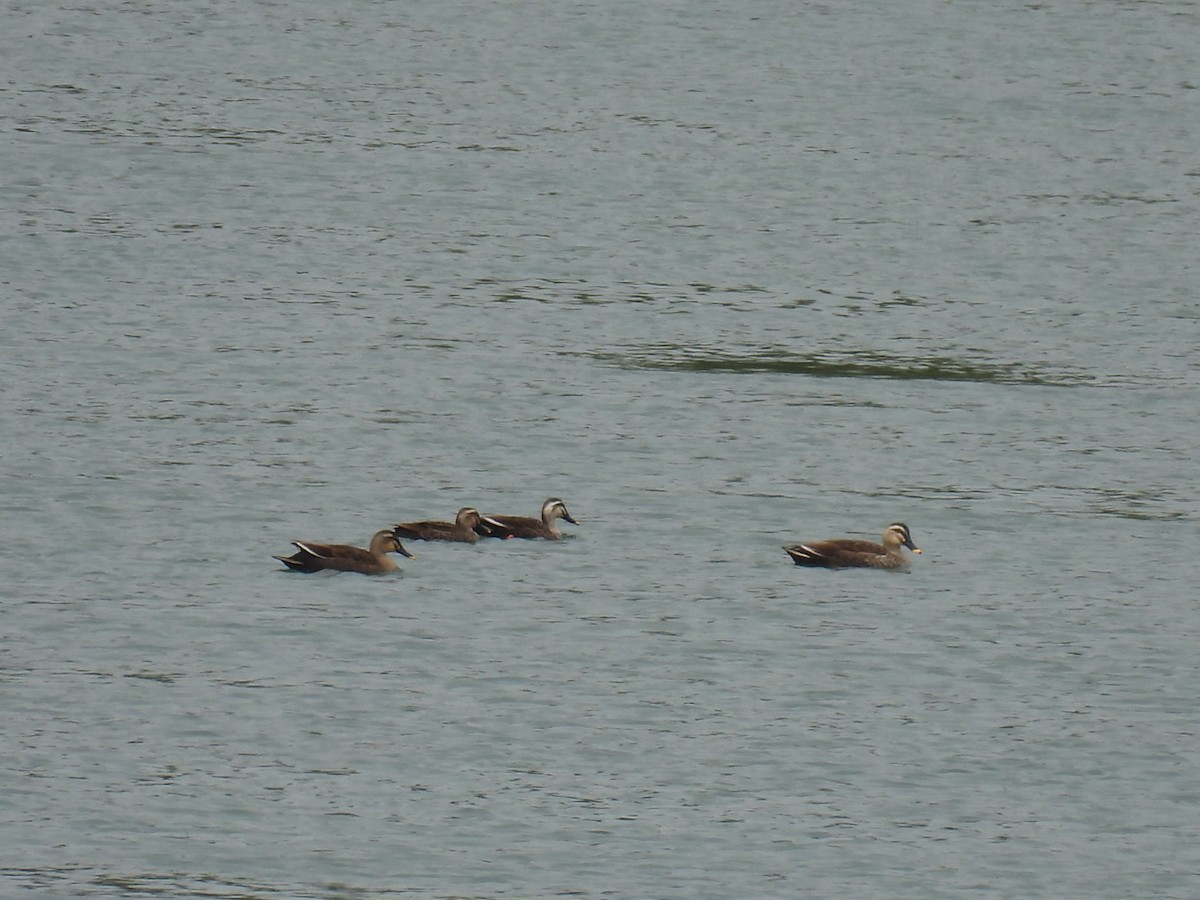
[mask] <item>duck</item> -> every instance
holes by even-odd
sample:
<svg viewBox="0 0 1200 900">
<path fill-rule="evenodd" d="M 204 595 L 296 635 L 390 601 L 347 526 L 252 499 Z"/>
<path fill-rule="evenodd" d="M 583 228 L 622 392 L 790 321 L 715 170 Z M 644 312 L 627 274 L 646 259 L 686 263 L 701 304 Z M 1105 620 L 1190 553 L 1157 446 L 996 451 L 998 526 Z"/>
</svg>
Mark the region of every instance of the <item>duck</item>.
<svg viewBox="0 0 1200 900">
<path fill-rule="evenodd" d="M 292 570 L 305 573 L 313 573 L 325 570 L 360 573 L 367 575 L 380 575 L 400 571 L 399 566 L 387 554 L 395 552 L 409 558 L 415 558 L 413 554 L 406 549 L 391 530 L 380 530 L 372 536 L 368 549 L 347 545 L 318 543 L 297 540 L 291 543 L 299 549 L 291 556 L 274 556 Z"/>
<path fill-rule="evenodd" d="M 476 530 L 484 519 L 475 507 L 464 507 L 458 511 L 454 522 L 436 521 L 423 521 L 400 523 L 393 526 L 393 532 L 397 537 L 412 540 L 465 542 L 474 543 L 478 541 L 480 536 Z"/>
<path fill-rule="evenodd" d="M 785 545 L 783 549 L 798 566 L 838 569 L 845 568 L 872 568 L 890 570 L 903 570 L 910 566 L 910 558 L 901 552 L 901 547 L 906 547 L 916 555 L 922 552 L 914 543 L 908 526 L 900 521 L 888 526 L 882 535 L 882 543 L 846 538 L 831 539 L 808 544 Z"/>
<path fill-rule="evenodd" d="M 480 524 L 475 527 L 477 533 L 485 537 L 558 540 L 563 536 L 555 521 L 560 518 L 578 526 L 577 520 L 572 517 L 563 501 L 558 498 L 549 498 L 542 504 L 540 519 L 531 517 L 519 516 L 489 515 L 483 516 Z"/>
</svg>

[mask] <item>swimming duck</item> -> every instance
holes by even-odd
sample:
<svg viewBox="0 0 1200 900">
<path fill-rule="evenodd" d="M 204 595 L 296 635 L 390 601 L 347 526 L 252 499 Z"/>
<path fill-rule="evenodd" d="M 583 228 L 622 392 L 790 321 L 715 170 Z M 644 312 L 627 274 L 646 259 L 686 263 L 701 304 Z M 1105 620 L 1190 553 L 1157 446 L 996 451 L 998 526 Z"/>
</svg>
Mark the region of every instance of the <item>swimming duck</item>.
<svg viewBox="0 0 1200 900">
<path fill-rule="evenodd" d="M 897 570 L 908 568 L 910 559 L 902 553 L 900 547 L 906 547 L 917 555 L 922 552 L 913 542 L 908 526 L 902 523 L 892 523 L 882 534 L 882 544 L 862 540 L 843 538 L 783 547 L 797 566 L 835 568 L 860 567 Z"/>
<path fill-rule="evenodd" d="M 424 521 L 400 523 L 393 526 L 393 533 L 399 538 L 414 540 L 466 542 L 474 543 L 479 540 L 479 535 L 476 531 L 482 520 L 480 513 L 473 507 L 464 507 L 458 511 L 454 522 L 436 521 Z"/>
<path fill-rule="evenodd" d="M 391 530 L 380 530 L 372 536 L 368 549 L 345 545 L 334 545 L 300 541 L 292 541 L 299 550 L 290 557 L 274 556 L 292 570 L 307 573 L 329 570 L 375 575 L 399 571 L 399 566 L 386 554 L 394 552 L 413 559 L 413 554 L 406 550 Z"/>
<path fill-rule="evenodd" d="M 483 516 L 480 524 L 475 527 L 476 532 L 486 537 L 559 540 L 562 535 L 555 521 L 560 518 L 578 526 L 578 522 L 570 514 L 562 500 L 558 498 L 549 498 L 542 505 L 540 519 L 521 516 Z"/>
</svg>

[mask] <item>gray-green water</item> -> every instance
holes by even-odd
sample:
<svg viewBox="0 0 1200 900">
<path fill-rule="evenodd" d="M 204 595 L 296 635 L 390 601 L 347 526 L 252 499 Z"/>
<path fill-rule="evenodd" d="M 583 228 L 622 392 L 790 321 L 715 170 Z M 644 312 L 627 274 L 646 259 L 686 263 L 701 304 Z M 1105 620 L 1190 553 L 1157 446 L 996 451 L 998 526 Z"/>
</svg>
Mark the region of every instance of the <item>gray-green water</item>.
<svg viewBox="0 0 1200 900">
<path fill-rule="evenodd" d="M 389 897 L 1194 897 L 1200 880 L 1197 551 L 1198 241 L 1200 13 L 1192 3 L 524 3 L 7 3 L 0 38 L 2 498 L 0 893 L 34 897 L 384 898 Z M 527 514 L 556 494 L 582 523 L 561 543 L 419 544 L 396 578 L 290 575 L 270 558 L 295 538 L 359 543 L 395 520 L 451 516 L 460 505 Z M 781 543 L 878 531 L 902 518 L 925 551 L 909 576 L 792 567 Z"/>
</svg>

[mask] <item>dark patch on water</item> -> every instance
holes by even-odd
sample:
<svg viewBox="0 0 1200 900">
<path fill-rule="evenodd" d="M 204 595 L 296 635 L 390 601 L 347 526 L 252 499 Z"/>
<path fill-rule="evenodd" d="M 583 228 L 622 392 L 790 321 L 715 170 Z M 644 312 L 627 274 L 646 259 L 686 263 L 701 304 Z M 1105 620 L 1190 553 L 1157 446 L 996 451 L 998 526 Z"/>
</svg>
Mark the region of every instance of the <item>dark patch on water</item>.
<svg viewBox="0 0 1200 900">
<path fill-rule="evenodd" d="M 1094 383 L 1094 377 L 1080 372 L 1047 369 L 1022 362 L 1003 363 L 972 360 L 947 356 L 905 356 L 866 351 L 847 354 L 809 353 L 770 349 L 738 352 L 664 344 L 657 344 L 620 353 L 600 353 L 596 357 L 625 368 L 707 372 L 787 374 L 826 378 L 873 378 L 1068 387 Z"/>
</svg>

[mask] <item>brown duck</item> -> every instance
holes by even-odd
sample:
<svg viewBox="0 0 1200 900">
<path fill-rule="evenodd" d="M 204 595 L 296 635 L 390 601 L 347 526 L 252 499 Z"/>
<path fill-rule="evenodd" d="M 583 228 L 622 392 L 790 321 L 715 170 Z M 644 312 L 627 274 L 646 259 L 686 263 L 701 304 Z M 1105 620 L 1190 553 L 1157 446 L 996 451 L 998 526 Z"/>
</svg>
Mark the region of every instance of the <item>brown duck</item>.
<svg viewBox="0 0 1200 900">
<path fill-rule="evenodd" d="M 558 498 L 549 498 L 542 505 L 540 519 L 531 517 L 495 515 L 483 516 L 480 524 L 475 527 L 476 532 L 485 537 L 560 540 L 562 535 L 555 521 L 561 518 L 570 523 L 578 525 L 577 521 L 570 514 L 562 500 Z"/>
<path fill-rule="evenodd" d="M 393 526 L 393 532 L 397 537 L 412 540 L 465 542 L 476 543 L 480 536 L 475 529 L 480 526 L 482 518 L 477 509 L 470 507 L 464 507 L 458 511 L 454 522 L 436 521 L 423 521 L 400 523 Z"/>
<path fill-rule="evenodd" d="M 307 573 L 313 573 L 325 570 L 377 575 L 399 571 L 399 567 L 388 554 L 394 552 L 413 559 L 413 554 L 406 550 L 391 530 L 380 530 L 372 536 L 368 549 L 345 545 L 335 545 L 301 541 L 291 542 L 299 549 L 290 557 L 274 556 L 292 570 Z"/>
<path fill-rule="evenodd" d="M 868 541 L 844 538 L 826 540 L 809 544 L 799 544 L 783 547 L 797 566 L 820 567 L 834 569 L 857 567 L 897 570 L 907 569 L 911 561 L 900 549 L 906 547 L 917 555 L 922 552 L 913 542 L 908 526 L 902 523 L 893 523 L 883 532 L 881 544 Z"/>
</svg>

